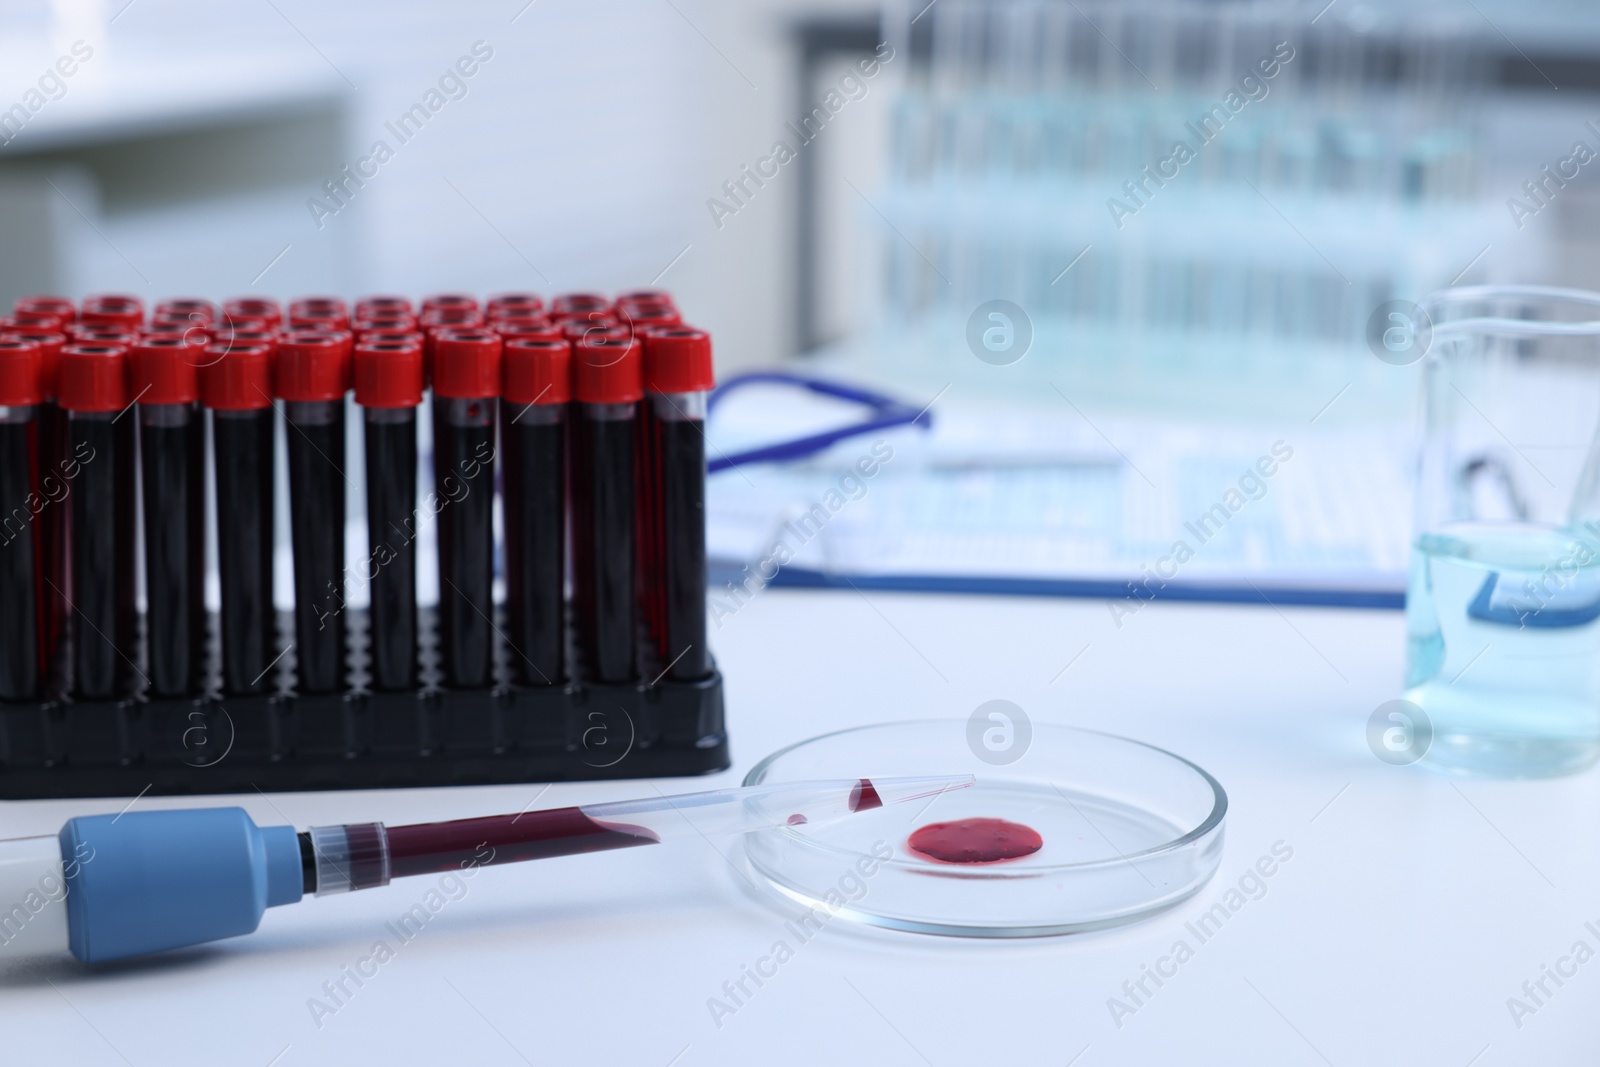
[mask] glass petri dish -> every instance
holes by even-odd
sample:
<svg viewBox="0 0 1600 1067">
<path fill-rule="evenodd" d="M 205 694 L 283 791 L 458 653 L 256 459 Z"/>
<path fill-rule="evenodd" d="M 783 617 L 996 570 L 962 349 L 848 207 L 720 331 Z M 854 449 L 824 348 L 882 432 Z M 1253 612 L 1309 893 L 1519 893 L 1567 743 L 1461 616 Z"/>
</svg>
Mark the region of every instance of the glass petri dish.
<svg viewBox="0 0 1600 1067">
<path fill-rule="evenodd" d="M 1227 797 L 1220 783 L 1198 765 L 1152 745 L 1100 732 L 1035 722 L 1021 756 L 1003 765 L 973 737 L 967 720 L 917 720 L 860 727 L 819 736 L 772 753 L 748 772 L 744 785 L 875 775 L 975 774 L 978 784 L 931 799 L 865 811 L 825 825 L 783 827 L 745 835 L 745 847 L 752 866 L 778 893 L 829 916 L 901 931 L 981 938 L 1033 937 L 1073 933 L 1130 923 L 1172 907 L 1199 891 L 1221 862 Z M 1043 844 L 1030 855 L 989 863 L 942 863 L 910 848 L 907 838 L 921 826 L 975 819 L 1003 819 L 1033 829 Z"/>
</svg>

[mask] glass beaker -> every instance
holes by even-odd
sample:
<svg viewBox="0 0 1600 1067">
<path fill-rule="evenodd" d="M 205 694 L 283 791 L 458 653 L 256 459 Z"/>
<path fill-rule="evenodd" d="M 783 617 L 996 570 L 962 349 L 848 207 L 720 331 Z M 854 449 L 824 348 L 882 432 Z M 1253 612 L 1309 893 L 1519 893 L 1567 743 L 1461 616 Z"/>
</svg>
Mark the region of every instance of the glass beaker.
<svg viewBox="0 0 1600 1067">
<path fill-rule="evenodd" d="M 1425 758 L 1452 771 L 1499 776 L 1545 776 L 1575 772 L 1600 758 L 1600 397 L 1600 293 L 1527 286 L 1483 286 L 1445 290 L 1426 298 L 1417 337 L 1427 352 L 1423 378 L 1423 430 L 1408 594 L 1405 698 L 1422 709 L 1433 734 Z"/>
</svg>

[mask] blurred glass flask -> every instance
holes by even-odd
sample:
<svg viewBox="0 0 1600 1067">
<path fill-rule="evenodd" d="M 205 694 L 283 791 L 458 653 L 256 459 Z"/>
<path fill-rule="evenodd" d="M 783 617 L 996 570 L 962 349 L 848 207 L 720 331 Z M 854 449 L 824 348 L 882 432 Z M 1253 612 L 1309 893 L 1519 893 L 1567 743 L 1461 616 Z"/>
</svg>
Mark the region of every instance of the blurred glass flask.
<svg viewBox="0 0 1600 1067">
<path fill-rule="evenodd" d="M 1429 298 L 1422 307 L 1415 342 L 1425 354 L 1422 447 L 1407 613 L 1406 698 L 1421 708 L 1433 727 L 1428 761 L 1457 772 L 1513 777 L 1574 773 L 1600 759 L 1600 293 L 1518 286 L 1448 289 Z"/>
</svg>

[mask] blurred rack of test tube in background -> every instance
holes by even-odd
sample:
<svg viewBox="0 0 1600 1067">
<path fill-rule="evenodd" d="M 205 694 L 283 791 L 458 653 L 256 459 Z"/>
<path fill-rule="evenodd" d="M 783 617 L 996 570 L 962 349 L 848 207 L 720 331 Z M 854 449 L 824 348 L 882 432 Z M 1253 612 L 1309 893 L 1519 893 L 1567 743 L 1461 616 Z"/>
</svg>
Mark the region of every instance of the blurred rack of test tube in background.
<svg viewBox="0 0 1600 1067">
<path fill-rule="evenodd" d="M 1509 248 L 1504 191 L 1484 182 L 1487 144 L 1479 114 L 1492 73 L 1490 31 L 1473 11 L 1426 7 L 1324 13 L 1299 5 L 946 0 L 928 9 L 916 1 L 893 8 L 886 25 L 892 43 L 907 54 L 892 110 L 887 178 L 857 215 L 875 233 L 881 293 L 869 346 L 875 361 L 898 372 L 948 379 L 983 373 L 969 351 L 968 318 L 985 301 L 1004 299 L 1022 308 L 1032 328 L 1031 353 L 1006 381 L 1070 380 L 1114 401 L 1149 406 L 1271 408 L 1260 400 L 1284 389 L 1317 391 L 1385 371 L 1366 345 L 1368 318 L 1386 300 L 1416 301 L 1437 287 L 1485 276 L 1484 247 L 1500 240 L 1493 269 L 1504 272 L 1543 255 L 1534 236 Z M 1383 383 L 1398 412 L 1414 388 L 1409 376 L 1391 374 Z"/>
</svg>

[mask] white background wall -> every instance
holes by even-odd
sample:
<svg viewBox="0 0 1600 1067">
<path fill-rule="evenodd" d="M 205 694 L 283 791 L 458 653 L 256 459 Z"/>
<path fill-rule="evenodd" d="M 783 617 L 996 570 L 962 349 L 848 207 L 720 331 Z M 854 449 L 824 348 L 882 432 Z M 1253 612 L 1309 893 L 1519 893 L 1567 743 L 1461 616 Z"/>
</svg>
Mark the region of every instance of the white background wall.
<svg viewBox="0 0 1600 1067">
<path fill-rule="evenodd" d="M 98 50 L 61 101 L 48 104 L 0 154 L 0 167 L 99 171 L 58 228 L 78 251 L 56 284 L 74 291 L 129 290 L 153 298 L 183 292 L 218 298 L 253 290 L 285 297 L 309 288 L 367 291 L 623 289 L 658 282 L 674 290 L 691 318 L 714 331 L 723 367 L 779 358 L 791 348 L 792 208 L 798 177 L 789 166 L 719 230 L 705 204 L 744 165 L 766 153 L 787 120 L 801 113 L 786 30 L 793 17 L 829 6 L 782 0 L 514 0 L 321 4 L 310 0 L 155 0 L 37 3 L 0 2 L 0 109 L 16 101 L 71 39 L 88 38 Z M 343 105 L 341 144 L 252 184 L 212 159 L 167 179 L 130 173 L 153 163 L 123 150 L 96 156 L 61 147 L 95 113 L 116 140 L 119 109 L 202 111 L 214 100 L 248 100 L 254 86 L 273 98 L 310 87 Z M 345 208 L 318 228 L 306 204 L 338 159 L 354 164 L 380 137 L 397 151 Z M 425 94 L 479 40 L 495 54 L 411 141 L 402 145 L 385 127 Z M 826 134 L 831 167 L 845 157 L 868 182 L 882 141 L 874 134 L 874 106 L 852 106 Z M 203 149 L 263 170 L 261 147 L 235 140 Z M 828 269 L 834 296 L 857 284 L 847 267 Z M 295 150 L 292 142 L 265 154 L 272 162 Z"/>
</svg>

